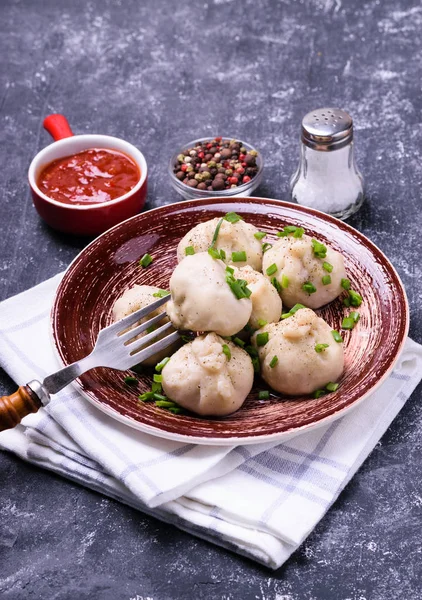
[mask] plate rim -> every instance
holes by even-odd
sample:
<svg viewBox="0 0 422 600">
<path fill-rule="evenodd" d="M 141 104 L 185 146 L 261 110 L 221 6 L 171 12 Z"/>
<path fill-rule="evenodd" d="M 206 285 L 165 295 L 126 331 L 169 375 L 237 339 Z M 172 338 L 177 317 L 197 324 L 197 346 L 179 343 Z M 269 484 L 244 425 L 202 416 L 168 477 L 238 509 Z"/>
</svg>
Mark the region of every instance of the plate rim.
<svg viewBox="0 0 422 600">
<path fill-rule="evenodd" d="M 316 216 L 337 226 L 340 222 L 349 232 L 363 238 L 370 248 L 380 254 L 394 274 L 403 294 L 405 319 L 402 339 L 393 359 L 379 380 L 374 384 L 354 402 L 319 420 L 297 427 L 265 435 L 251 435 L 243 437 L 207 437 L 193 436 L 172 432 L 137 421 L 118 412 L 114 409 L 90 397 L 76 379 L 70 385 L 75 389 L 93 406 L 110 417 L 138 431 L 160 438 L 185 443 L 213 446 L 227 446 L 248 445 L 271 442 L 284 441 L 306 432 L 314 430 L 329 424 L 346 415 L 352 411 L 377 390 L 391 374 L 402 352 L 408 336 L 410 321 L 409 303 L 404 285 L 396 269 L 384 252 L 365 235 L 347 223 L 319 210 L 283 200 L 272 198 L 253 196 L 223 197 L 184 200 L 179 202 L 173 202 L 141 212 L 117 224 L 95 238 L 76 255 L 64 272 L 54 296 L 50 313 L 50 321 L 49 334 L 54 354 L 61 368 L 66 366 L 60 355 L 54 334 L 54 318 L 59 289 L 64 278 L 81 255 L 101 238 L 117 228 L 145 214 L 158 211 L 174 205 L 178 206 L 189 204 L 200 207 L 211 202 L 223 203 L 227 204 L 245 201 L 245 206 L 251 201 L 268 201 L 279 205 L 285 208 L 296 210 L 312 216 Z"/>
</svg>

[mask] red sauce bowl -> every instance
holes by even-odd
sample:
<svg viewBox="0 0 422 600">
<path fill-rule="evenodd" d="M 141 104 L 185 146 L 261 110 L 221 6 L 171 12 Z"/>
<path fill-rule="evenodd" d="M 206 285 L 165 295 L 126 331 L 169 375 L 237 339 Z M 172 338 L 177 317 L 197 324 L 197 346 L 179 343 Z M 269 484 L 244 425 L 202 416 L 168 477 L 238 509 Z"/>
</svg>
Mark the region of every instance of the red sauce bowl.
<svg viewBox="0 0 422 600">
<path fill-rule="evenodd" d="M 53 136 L 56 141 L 39 152 L 32 161 L 28 173 L 28 177 L 34 205 L 41 218 L 54 229 L 71 234 L 91 236 L 100 234 L 117 224 L 137 214 L 144 207 L 147 191 L 147 165 L 144 155 L 133 145 L 119 138 L 103 135 L 86 134 L 78 135 L 73 134 L 65 118 L 61 115 L 51 115 L 44 120 L 44 126 Z M 140 171 L 140 180 L 129 192 L 113 200 L 94 204 L 78 205 L 63 203 L 49 197 L 40 190 L 37 183 L 40 174 L 45 166 L 58 159 L 81 152 L 91 148 L 115 150 L 128 156 L 136 163 Z"/>
</svg>

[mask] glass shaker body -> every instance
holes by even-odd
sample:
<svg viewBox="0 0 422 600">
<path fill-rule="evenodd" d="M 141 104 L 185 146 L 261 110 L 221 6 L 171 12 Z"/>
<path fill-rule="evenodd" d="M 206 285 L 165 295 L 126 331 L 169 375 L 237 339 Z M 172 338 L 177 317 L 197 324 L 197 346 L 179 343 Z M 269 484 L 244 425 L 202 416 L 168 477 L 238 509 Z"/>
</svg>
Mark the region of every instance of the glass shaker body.
<svg viewBox="0 0 422 600">
<path fill-rule="evenodd" d="M 354 154 L 353 132 L 351 119 L 348 114 L 338 109 L 320 109 L 304 117 L 302 125 L 302 139 L 300 147 L 300 158 L 298 168 L 290 180 L 290 186 L 292 199 L 299 204 L 314 208 L 341 219 L 345 219 L 358 210 L 363 202 L 364 196 L 363 179 L 357 167 Z M 304 129 L 309 121 L 309 115 L 312 115 L 314 128 L 311 136 Z M 335 139 L 335 135 L 339 135 L 339 139 Z M 324 115 L 330 116 L 329 121 Z"/>
</svg>

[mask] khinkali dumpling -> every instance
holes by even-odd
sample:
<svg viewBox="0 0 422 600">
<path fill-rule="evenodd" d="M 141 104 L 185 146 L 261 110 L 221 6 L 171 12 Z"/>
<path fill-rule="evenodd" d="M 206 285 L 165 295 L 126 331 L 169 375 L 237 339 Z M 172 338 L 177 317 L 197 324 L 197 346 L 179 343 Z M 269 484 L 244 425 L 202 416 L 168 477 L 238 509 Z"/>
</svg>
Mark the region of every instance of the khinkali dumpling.
<svg viewBox="0 0 422 600">
<path fill-rule="evenodd" d="M 225 260 L 226 264 L 233 264 L 237 266 L 242 266 L 248 264 L 256 270 L 260 271 L 262 266 L 262 245 L 260 241 L 253 236 L 258 232 L 257 228 L 241 219 L 233 223 L 223 219 L 219 231 L 216 242 L 214 246 L 217 250 L 223 250 L 226 256 Z M 178 262 L 182 261 L 186 255 L 186 248 L 192 247 L 195 253 L 206 252 L 211 245 L 216 228 L 221 219 L 215 217 L 214 219 L 198 224 L 185 235 L 179 243 L 177 251 Z M 246 254 L 246 261 L 233 260 L 233 252 L 242 252 L 243 250 Z"/>
<path fill-rule="evenodd" d="M 290 235 L 280 238 L 263 256 L 263 273 L 271 280 L 275 277 L 279 285 L 280 293 L 284 305 L 291 309 L 298 302 L 314 309 L 329 303 L 342 293 L 341 280 L 346 278 L 343 256 L 338 252 L 321 244 L 307 235 L 297 238 Z"/>
<path fill-rule="evenodd" d="M 174 270 L 170 280 L 171 299 L 167 305 L 167 313 L 174 326 L 178 329 L 200 332 L 213 331 L 222 336 L 231 336 L 238 332 L 248 323 L 252 310 L 252 302 L 250 298 L 237 298 L 232 291 L 227 281 L 226 265 L 220 260 L 212 258 L 207 251 L 187 256 Z"/>
<path fill-rule="evenodd" d="M 121 297 L 114 304 L 112 313 L 114 321 L 117 321 L 140 309 L 145 307 L 159 299 L 152 294 L 158 294 L 163 291 L 157 287 L 145 285 L 134 285 L 133 287 L 125 291 Z M 168 355 L 177 349 L 178 343 L 173 345 L 145 360 L 142 364 L 150 365 L 154 365 Z M 153 317 L 166 311 L 166 305 L 162 305 L 156 310 L 151 313 L 145 318 L 136 323 L 133 327 L 138 325 Z M 154 327 L 157 328 L 163 325 L 170 320 L 164 315 L 163 319 Z M 168 330 L 156 338 L 154 342 L 169 334 L 172 330 Z M 137 336 L 137 340 L 149 332 L 146 331 Z M 148 347 L 149 344 L 144 347 Z"/>
<path fill-rule="evenodd" d="M 193 341 L 182 346 L 171 358 L 162 371 L 162 385 L 165 395 L 181 406 L 198 414 L 206 416 L 222 416 L 230 414 L 240 408 L 251 390 L 254 376 L 254 371 L 250 357 L 246 352 L 231 342 L 223 339 L 214 333 L 210 333 L 198 337 Z"/>
<path fill-rule="evenodd" d="M 271 283 L 263 274 L 256 271 L 249 266 L 234 269 L 236 278 L 247 281 L 247 286 L 252 292 L 250 297 L 252 301 L 252 311 L 249 323 L 255 330 L 260 327 L 259 321 L 266 321 L 267 323 L 276 322 L 280 320 L 282 309 L 282 302 L 276 289 Z"/>
<path fill-rule="evenodd" d="M 344 366 L 343 344 L 335 341 L 331 332 L 331 327 L 310 309 L 305 308 L 298 310 L 291 316 L 277 323 L 268 324 L 255 333 L 251 342 L 257 347 L 261 365 L 261 374 L 263 378 L 274 390 L 287 395 L 305 395 L 323 387 L 330 382 L 335 382 L 341 376 Z M 268 340 L 265 344 L 266 332 L 268 336 Z"/>
</svg>

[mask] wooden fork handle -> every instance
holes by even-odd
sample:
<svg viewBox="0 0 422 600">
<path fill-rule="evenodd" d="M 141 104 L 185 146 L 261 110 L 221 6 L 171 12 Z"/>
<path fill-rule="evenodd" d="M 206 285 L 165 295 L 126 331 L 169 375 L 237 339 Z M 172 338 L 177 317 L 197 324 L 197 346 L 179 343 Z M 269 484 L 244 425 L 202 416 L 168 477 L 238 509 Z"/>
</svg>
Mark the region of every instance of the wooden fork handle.
<svg viewBox="0 0 422 600">
<path fill-rule="evenodd" d="M 6 430 L 15 427 L 28 414 L 37 412 L 42 405 L 41 401 L 35 393 L 26 385 L 19 387 L 15 393 L 9 396 L 4 396 L 0 398 L 0 431 Z"/>
</svg>

